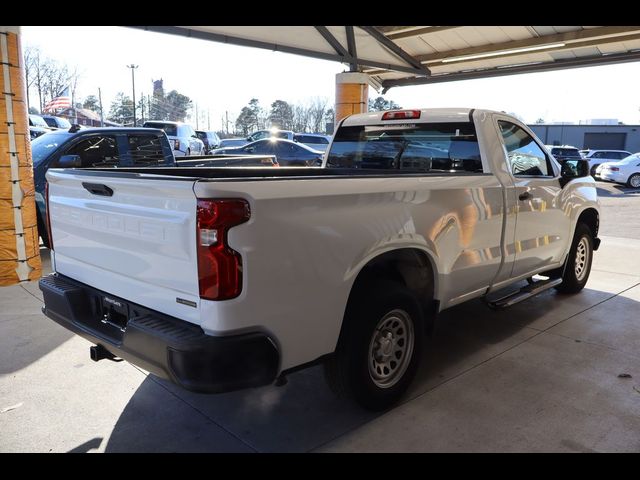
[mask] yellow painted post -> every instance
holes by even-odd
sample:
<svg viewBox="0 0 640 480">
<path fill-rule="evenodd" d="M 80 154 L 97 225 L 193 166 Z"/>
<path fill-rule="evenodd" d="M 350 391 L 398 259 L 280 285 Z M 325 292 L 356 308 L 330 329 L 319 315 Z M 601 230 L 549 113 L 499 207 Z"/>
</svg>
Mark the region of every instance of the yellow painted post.
<svg viewBox="0 0 640 480">
<path fill-rule="evenodd" d="M 336 116 L 336 124 L 348 115 L 359 113 L 364 113 L 368 111 L 368 98 L 369 78 L 366 74 L 357 72 L 345 72 L 336 74 L 336 104 L 335 108 Z"/>
<path fill-rule="evenodd" d="M 23 281 L 36 280 L 42 275 L 35 201 L 35 194 L 28 119 L 28 111 L 26 103 L 25 74 L 20 42 L 20 28 L 16 26 L 0 26 L 0 286 L 12 285 Z"/>
</svg>

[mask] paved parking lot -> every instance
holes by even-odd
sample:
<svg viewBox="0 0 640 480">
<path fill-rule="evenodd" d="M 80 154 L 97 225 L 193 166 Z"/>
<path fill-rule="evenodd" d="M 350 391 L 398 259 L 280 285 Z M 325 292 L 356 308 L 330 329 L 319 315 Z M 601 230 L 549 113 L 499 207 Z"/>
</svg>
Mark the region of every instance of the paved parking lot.
<svg viewBox="0 0 640 480">
<path fill-rule="evenodd" d="M 383 415 L 373 415 L 331 395 L 324 383 L 320 366 L 289 376 L 289 384 L 212 396 L 190 393 L 147 374 L 128 363 L 91 362 L 87 343 L 40 314 L 41 293 L 34 283 L 0 289 L 0 452 L 231 451 L 235 452 L 308 451 L 597 451 L 640 452 L 640 223 L 637 192 L 599 182 L 603 213 L 601 225 L 602 246 L 596 253 L 591 277 L 584 292 L 569 297 L 551 290 L 502 312 L 492 312 L 480 300 L 461 305 L 441 314 L 435 335 L 429 339 L 419 376 L 402 404 Z"/>
</svg>

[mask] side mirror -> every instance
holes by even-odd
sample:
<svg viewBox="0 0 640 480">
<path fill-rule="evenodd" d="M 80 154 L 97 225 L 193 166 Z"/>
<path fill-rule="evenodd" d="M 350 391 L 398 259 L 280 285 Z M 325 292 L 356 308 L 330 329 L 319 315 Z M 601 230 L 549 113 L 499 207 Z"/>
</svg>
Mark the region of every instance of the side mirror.
<svg viewBox="0 0 640 480">
<path fill-rule="evenodd" d="M 59 158 L 60 159 L 51 166 L 57 168 L 80 168 L 82 165 L 81 157 L 77 155 L 64 155 Z"/>
<path fill-rule="evenodd" d="M 590 176 L 589 165 L 589 161 L 584 159 L 578 159 L 574 160 L 567 160 L 561 163 L 561 186 L 563 187 L 570 181 L 576 178 L 586 177 Z"/>
</svg>

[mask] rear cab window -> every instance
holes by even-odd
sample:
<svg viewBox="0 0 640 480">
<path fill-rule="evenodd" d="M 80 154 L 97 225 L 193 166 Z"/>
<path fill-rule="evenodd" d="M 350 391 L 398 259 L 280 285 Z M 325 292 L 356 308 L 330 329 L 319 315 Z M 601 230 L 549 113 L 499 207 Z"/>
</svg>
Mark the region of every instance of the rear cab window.
<svg viewBox="0 0 640 480">
<path fill-rule="evenodd" d="M 93 135 L 72 145 L 64 154 L 67 155 L 78 155 L 81 160 L 81 168 L 102 167 L 111 167 L 118 166 L 120 161 L 116 137 L 112 135 Z"/>
<path fill-rule="evenodd" d="M 337 168 L 397 170 L 406 173 L 454 173 L 459 172 L 484 173 L 475 126 L 472 122 L 381 124 L 374 125 L 344 126 L 337 131 L 327 158 L 327 168 Z"/>
<path fill-rule="evenodd" d="M 128 150 L 133 166 L 156 166 L 169 164 L 164 154 L 162 143 L 160 137 L 153 135 L 136 134 L 136 135 L 127 135 Z"/>
</svg>

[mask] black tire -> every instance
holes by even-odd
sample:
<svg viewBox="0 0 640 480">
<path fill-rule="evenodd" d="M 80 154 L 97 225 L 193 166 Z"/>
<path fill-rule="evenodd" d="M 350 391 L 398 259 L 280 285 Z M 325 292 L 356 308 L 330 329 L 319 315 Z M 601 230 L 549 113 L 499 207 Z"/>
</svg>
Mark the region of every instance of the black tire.
<svg viewBox="0 0 640 480">
<path fill-rule="evenodd" d="M 579 223 L 576 228 L 571 248 L 565 264 L 562 283 L 554 288 L 560 292 L 565 293 L 577 293 L 583 289 L 587 282 L 589 277 L 593 258 L 593 234 L 590 228 L 583 223 Z M 575 258 L 580 255 L 583 261 L 582 269 L 579 266 L 580 261 Z"/>
<path fill-rule="evenodd" d="M 631 188 L 638 188 L 638 186 L 634 186 L 632 185 L 633 181 L 637 181 L 638 178 L 640 178 L 640 174 L 638 173 L 633 173 L 629 178 L 627 182 L 627 186 Z"/>
<path fill-rule="evenodd" d="M 388 409 L 401 398 L 413 380 L 421 357 L 424 338 L 424 321 L 421 307 L 415 295 L 399 283 L 390 281 L 379 281 L 362 285 L 353 293 L 346 310 L 342 331 L 335 352 L 324 365 L 325 377 L 331 389 L 338 395 L 353 398 L 357 403 L 368 410 L 378 411 Z M 387 355 L 390 369 L 388 373 L 375 362 L 370 349 L 378 345 L 378 352 L 382 351 L 384 346 L 374 341 L 374 335 L 387 341 L 388 330 L 375 330 L 387 326 L 398 334 L 387 346 L 389 350 L 398 348 L 402 350 L 402 328 L 392 327 L 395 320 L 402 326 L 405 321 L 409 327 L 404 338 L 410 338 L 413 329 L 413 342 L 405 342 L 404 353 L 396 358 L 396 367 L 392 367 L 394 360 L 394 355 Z M 377 384 L 370 370 L 369 361 L 372 369 L 383 375 L 388 374 L 394 381 L 385 386 L 379 386 L 384 380 L 379 378 Z"/>
<path fill-rule="evenodd" d="M 593 165 L 590 170 L 590 175 L 595 178 L 597 167 L 600 165 Z"/>
</svg>

